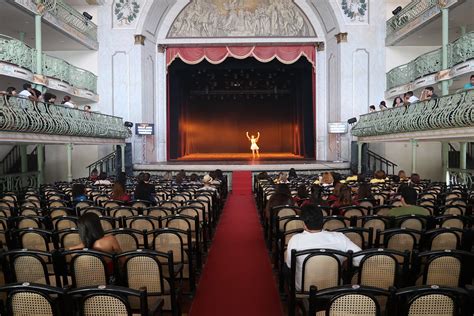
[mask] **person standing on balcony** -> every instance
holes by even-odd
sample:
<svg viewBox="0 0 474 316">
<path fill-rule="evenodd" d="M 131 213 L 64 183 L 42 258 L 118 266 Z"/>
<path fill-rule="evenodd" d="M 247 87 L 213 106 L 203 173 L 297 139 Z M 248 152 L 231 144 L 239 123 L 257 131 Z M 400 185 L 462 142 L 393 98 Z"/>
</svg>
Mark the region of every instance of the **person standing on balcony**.
<svg viewBox="0 0 474 316">
<path fill-rule="evenodd" d="M 403 106 L 404 104 L 403 99 L 400 97 L 398 96 L 394 99 L 392 107 L 394 108 L 396 107 Z"/>
<path fill-rule="evenodd" d="M 376 108 L 375 105 L 370 105 L 369 108 L 369 113 L 371 113 L 376 112 Z"/>
<path fill-rule="evenodd" d="M 379 105 L 379 109 L 382 111 L 387 109 L 386 103 L 385 101 L 381 101 Z"/>
<path fill-rule="evenodd" d="M 419 97 L 418 99 L 414 94 L 413 91 L 409 91 L 404 94 L 405 103 L 411 104 L 415 103 L 419 101 Z"/>
<path fill-rule="evenodd" d="M 15 87 L 9 87 L 4 91 L 0 91 L 0 96 L 4 96 L 5 94 L 7 102 L 9 100 L 11 96 L 15 96 L 17 95 L 17 91 Z"/>
<path fill-rule="evenodd" d="M 32 84 L 26 83 L 23 85 L 23 89 L 18 95 L 19 97 L 33 101 L 37 101 L 36 93 L 34 91 L 31 85 Z"/>
<path fill-rule="evenodd" d="M 63 102 L 62 100 L 61 104 L 67 106 L 71 108 L 76 108 L 76 107 L 72 101 L 71 102 L 71 97 L 67 95 L 65 97 L 64 95 Z"/>
<path fill-rule="evenodd" d="M 434 88 L 432 87 L 426 87 L 423 91 L 420 98 L 421 101 L 427 101 L 435 99 L 439 98 L 438 97 L 434 92 Z"/>
<path fill-rule="evenodd" d="M 43 97 L 43 101 L 46 103 L 54 104 L 56 100 L 57 96 L 48 92 L 47 92 L 45 93 L 44 93 Z"/>
<path fill-rule="evenodd" d="M 464 87 L 464 89 L 468 90 L 469 89 L 473 89 L 474 87 L 474 74 L 470 76 L 470 82 L 465 84 Z"/>
</svg>

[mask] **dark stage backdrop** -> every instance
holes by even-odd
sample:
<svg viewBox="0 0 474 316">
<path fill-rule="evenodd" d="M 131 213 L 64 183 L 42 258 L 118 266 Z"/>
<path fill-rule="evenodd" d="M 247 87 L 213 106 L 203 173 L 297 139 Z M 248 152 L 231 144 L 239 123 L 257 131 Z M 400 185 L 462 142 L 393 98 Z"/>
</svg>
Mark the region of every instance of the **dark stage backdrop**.
<svg viewBox="0 0 474 316">
<path fill-rule="evenodd" d="M 304 59 L 292 65 L 285 65 L 277 61 L 263 64 L 250 57 L 244 60 L 230 59 L 219 65 L 212 65 L 205 61 L 197 65 L 188 65 L 176 59 L 169 69 L 169 111 L 168 109 L 170 131 L 169 138 L 169 151 L 171 159 L 177 159 L 189 154 L 202 153 L 250 153 L 250 142 L 245 135 L 246 131 L 256 136 L 260 132 L 260 139 L 258 143 L 261 153 L 291 153 L 313 159 L 315 155 L 314 138 L 314 120 L 312 90 L 312 65 Z M 209 74 L 203 78 L 214 78 L 219 75 L 219 69 L 237 69 L 243 78 L 252 81 L 257 71 L 260 76 L 267 76 L 270 70 L 272 74 L 271 83 L 282 86 L 285 81 L 284 92 L 274 94 L 268 93 L 234 94 L 224 89 L 225 94 L 207 94 L 201 92 L 207 89 L 209 84 L 203 82 L 202 70 Z M 209 75 L 210 70 L 216 70 L 217 74 Z M 271 69 L 280 69 L 274 73 Z M 254 87 L 258 90 L 264 90 L 259 87 Z"/>
</svg>

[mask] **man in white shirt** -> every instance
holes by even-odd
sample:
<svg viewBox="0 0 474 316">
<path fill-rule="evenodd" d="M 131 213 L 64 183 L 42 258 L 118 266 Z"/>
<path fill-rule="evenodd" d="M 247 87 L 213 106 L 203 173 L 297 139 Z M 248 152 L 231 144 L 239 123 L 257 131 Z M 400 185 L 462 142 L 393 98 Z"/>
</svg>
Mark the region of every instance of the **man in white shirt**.
<svg viewBox="0 0 474 316">
<path fill-rule="evenodd" d="M 76 108 L 76 107 L 73 103 L 72 104 L 71 97 L 67 95 L 65 96 L 64 96 L 62 104 L 71 108 Z"/>
<path fill-rule="evenodd" d="M 323 225 L 323 215 L 320 209 L 313 205 L 307 205 L 302 208 L 301 216 L 304 222 L 304 232 L 294 235 L 290 240 L 287 247 L 286 264 L 288 268 L 291 268 L 291 252 L 294 248 L 296 251 L 311 249 L 332 249 L 347 252 L 350 250 L 354 252 L 362 251 L 361 249 L 342 233 L 325 231 L 322 229 Z M 299 256 L 297 259 L 296 266 L 295 285 L 298 292 L 301 288 L 302 266 L 305 256 Z M 353 259 L 353 265 L 358 266 L 362 258 L 362 255 Z M 338 258 L 342 261 L 344 258 Z"/>
<path fill-rule="evenodd" d="M 414 103 L 418 102 L 419 100 L 419 98 L 414 95 L 413 91 L 407 91 L 409 92 L 405 93 L 404 98 L 405 96 L 405 101 L 411 104 Z"/>
</svg>

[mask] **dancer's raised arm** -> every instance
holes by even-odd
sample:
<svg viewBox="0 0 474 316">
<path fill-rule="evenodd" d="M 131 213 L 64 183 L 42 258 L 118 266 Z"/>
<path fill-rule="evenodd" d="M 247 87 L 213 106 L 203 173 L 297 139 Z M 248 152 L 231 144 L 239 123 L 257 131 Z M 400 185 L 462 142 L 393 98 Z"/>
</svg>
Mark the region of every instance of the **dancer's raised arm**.
<svg viewBox="0 0 474 316">
<path fill-rule="evenodd" d="M 256 142 L 258 142 L 260 135 L 260 134 L 261 133 L 257 132 Z"/>
<path fill-rule="evenodd" d="M 249 133 L 247 130 L 246 134 L 246 138 L 247 136 L 248 140 L 252 140 L 251 139 L 249 135 Z"/>
</svg>

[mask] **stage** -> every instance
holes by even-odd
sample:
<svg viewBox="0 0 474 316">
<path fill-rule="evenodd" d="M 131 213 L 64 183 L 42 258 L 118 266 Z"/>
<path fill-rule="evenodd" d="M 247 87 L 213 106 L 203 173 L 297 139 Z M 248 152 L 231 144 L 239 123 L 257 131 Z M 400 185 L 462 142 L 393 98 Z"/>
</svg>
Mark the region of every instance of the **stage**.
<svg viewBox="0 0 474 316">
<path fill-rule="evenodd" d="M 279 160 L 277 161 L 294 160 L 306 160 L 303 156 L 292 154 L 294 153 L 261 153 L 259 157 L 253 158 L 251 153 L 217 153 L 213 154 L 207 153 L 197 153 L 193 154 L 188 154 L 176 160 L 179 161 L 245 161 L 252 161 L 253 163 L 257 163 L 265 161 L 272 161 Z"/>
</svg>

